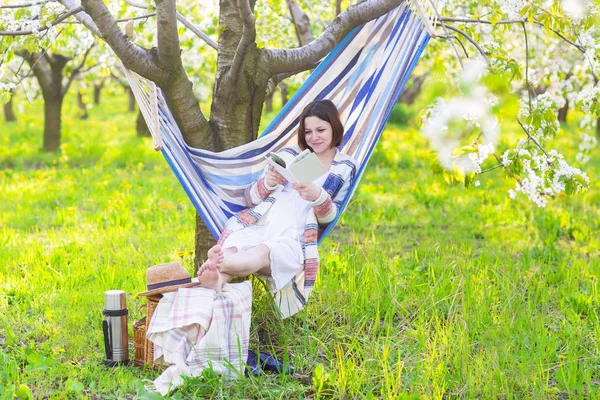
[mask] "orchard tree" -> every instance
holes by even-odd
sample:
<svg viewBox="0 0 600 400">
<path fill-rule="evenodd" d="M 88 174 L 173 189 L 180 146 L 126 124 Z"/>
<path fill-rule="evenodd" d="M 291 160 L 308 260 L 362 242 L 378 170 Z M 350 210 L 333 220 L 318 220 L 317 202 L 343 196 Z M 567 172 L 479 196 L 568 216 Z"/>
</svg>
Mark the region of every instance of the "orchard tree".
<svg viewBox="0 0 600 400">
<path fill-rule="evenodd" d="M 15 55 L 22 58 L 28 63 L 32 73 L 38 81 L 44 101 L 44 126 L 43 149 L 49 151 L 56 151 L 60 148 L 61 128 L 61 114 L 64 97 L 76 77 L 83 72 L 87 57 L 94 45 L 94 36 L 87 30 L 77 29 L 75 25 L 67 25 L 56 27 L 58 23 L 64 20 L 68 14 L 63 13 L 64 7 L 58 3 L 49 1 L 9 6 L 2 6 L 2 21 L 3 39 L 0 45 L 0 52 L 3 52 L 3 62 L 10 62 Z M 49 29 L 40 29 L 48 25 Z M 13 87 L 19 82 L 12 82 Z"/>
<path fill-rule="evenodd" d="M 559 133 L 557 90 L 551 84 L 567 70 L 578 77 L 577 88 L 583 88 L 577 96 L 565 88 L 572 104 L 596 119 L 600 116 L 597 77 L 597 6 L 588 1 L 549 1 L 501 0 L 485 2 L 447 0 L 430 12 L 437 16 L 436 37 L 430 43 L 419 68 L 431 71 L 433 76 L 442 74 L 459 90 L 456 97 L 438 101 L 426 114 L 423 132 L 431 140 L 450 179 L 477 184 L 474 175 L 501 168 L 517 182 L 512 195 L 522 192 L 542 207 L 553 196 L 575 193 L 586 188 L 589 180 L 583 172 L 567 163 L 558 151 L 544 149 L 549 139 Z M 294 2 L 255 0 L 223 0 L 191 5 L 168 0 L 157 0 L 152 4 L 133 1 L 59 0 L 65 9 L 61 16 L 74 18 L 107 43 L 127 68 L 155 82 L 160 86 L 187 143 L 207 150 L 220 151 L 256 139 L 263 104 L 269 90 L 282 79 L 312 68 L 352 29 L 387 12 L 406 0 L 370 0 L 359 2 L 342 11 L 343 3 L 306 0 L 294 3 L 308 15 L 314 40 L 298 48 L 288 13 Z M 523 100 L 519 120 L 524 140 L 497 154 L 499 126 L 494 107 L 496 96 L 508 96 L 508 92 L 519 93 Z M 573 65 L 559 72 L 547 72 L 554 60 L 542 57 L 543 47 L 560 40 L 576 51 L 567 61 Z M 125 33 L 117 18 L 128 18 L 131 9 L 144 12 L 155 21 L 151 30 L 148 22 L 136 23 L 137 40 Z M 202 259 L 213 240 L 201 220 L 196 218 L 196 264 Z M 202 57 L 196 57 L 198 48 L 216 59 L 213 78 L 195 80 Z M 198 86 L 205 87 L 210 81 L 210 93 L 199 101 Z M 551 88 L 544 94 L 535 92 L 543 84 Z M 494 160 L 497 164 L 481 168 L 486 160 Z M 189 21 L 195 15 L 205 16 L 199 21 Z M 471 64 L 465 60 L 477 57 L 479 61 Z M 201 108 L 208 96 L 209 106 Z M 571 6 L 573 2 L 580 6 L 579 10 Z M 281 36 L 277 33 L 287 29 L 287 33 Z"/>
</svg>

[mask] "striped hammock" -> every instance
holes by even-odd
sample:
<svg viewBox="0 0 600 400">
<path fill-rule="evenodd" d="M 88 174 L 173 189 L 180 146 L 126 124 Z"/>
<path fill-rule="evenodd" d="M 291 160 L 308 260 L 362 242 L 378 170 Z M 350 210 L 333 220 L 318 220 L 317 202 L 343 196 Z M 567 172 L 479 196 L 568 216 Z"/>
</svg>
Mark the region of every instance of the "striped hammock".
<svg viewBox="0 0 600 400">
<path fill-rule="evenodd" d="M 266 154 L 297 143 L 296 133 L 300 112 L 312 100 L 329 99 L 338 107 L 345 131 L 340 150 L 356 159 L 359 164 L 357 174 L 336 218 L 323 233 L 319 240 L 323 239 L 336 223 L 347 204 L 361 176 L 392 109 L 430 37 L 426 26 L 429 22 L 412 11 L 406 2 L 388 13 L 351 31 L 319 65 L 257 140 L 244 145 L 217 153 L 191 147 L 186 144 L 161 91 L 154 83 L 128 70 L 125 72 L 141 110 L 155 141 L 155 147 L 161 151 L 198 212 L 215 238 L 219 236 L 227 220 L 234 214 L 247 207 L 243 191 L 260 176 L 266 164 Z"/>
</svg>

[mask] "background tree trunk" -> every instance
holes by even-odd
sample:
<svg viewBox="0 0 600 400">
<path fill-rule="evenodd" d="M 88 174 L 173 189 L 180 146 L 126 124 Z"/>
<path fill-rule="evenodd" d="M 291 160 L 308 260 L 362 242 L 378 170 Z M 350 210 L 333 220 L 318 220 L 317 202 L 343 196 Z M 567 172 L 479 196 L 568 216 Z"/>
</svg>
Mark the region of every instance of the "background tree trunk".
<svg viewBox="0 0 600 400">
<path fill-rule="evenodd" d="M 14 88 L 11 92 L 11 96 L 9 100 L 3 105 L 4 111 L 5 121 L 8 122 L 14 122 L 17 120 L 16 115 L 14 112 L 13 105 L 13 98 L 15 94 Z"/>
<path fill-rule="evenodd" d="M 90 117 L 89 116 L 85 102 L 83 101 L 83 97 L 82 92 L 78 91 L 77 95 L 79 111 L 79 118 L 82 120 L 86 120 Z"/>
<path fill-rule="evenodd" d="M 265 100 L 265 111 L 268 112 L 272 112 L 273 110 L 273 99 L 274 91 L 272 91 L 272 92 L 268 94 Z"/>
<path fill-rule="evenodd" d="M 421 92 L 421 89 L 424 82 L 428 75 L 427 73 L 418 77 L 413 74 L 405 88 L 402 92 L 397 102 L 409 105 L 413 104 L 416 99 Z"/>
<path fill-rule="evenodd" d="M 336 0 L 335 3 L 335 12 L 336 16 L 340 14 L 341 12 L 341 6 L 342 0 Z"/>
<path fill-rule="evenodd" d="M 566 100 L 565 104 L 558 112 L 558 121 L 562 123 L 566 123 L 566 120 L 569 108 L 569 102 L 570 101 Z"/>
<path fill-rule="evenodd" d="M 287 83 L 283 82 L 279 85 L 281 96 L 282 108 L 288 101 L 288 87 Z"/>
<path fill-rule="evenodd" d="M 101 96 L 101 92 L 103 88 L 104 83 L 102 82 L 99 84 L 94 85 L 94 103 L 95 105 L 99 105 L 100 104 Z"/>
<path fill-rule="evenodd" d="M 596 135 L 599 140 L 600 138 L 600 116 L 596 121 Z"/>
<path fill-rule="evenodd" d="M 147 137 L 151 136 L 151 134 L 142 113 L 138 109 L 138 112 L 136 120 L 136 128 L 137 136 L 140 137 Z"/>
<path fill-rule="evenodd" d="M 125 86 L 127 87 L 125 89 L 128 94 L 129 98 L 128 109 L 129 112 L 135 112 L 136 110 L 136 102 L 134 94 L 132 90 L 129 86 Z"/>
<path fill-rule="evenodd" d="M 293 24 L 294 24 L 296 33 L 300 46 L 303 46 L 309 43 L 313 40 L 313 37 L 310 24 L 310 21 L 306 13 L 303 12 L 301 8 L 295 0 L 287 0 L 287 4 L 289 9 Z"/>
<path fill-rule="evenodd" d="M 59 92 L 58 94 L 54 93 L 48 93 L 44 94 L 44 105 L 45 121 L 44 130 L 43 149 L 47 151 L 56 151 L 59 149 L 61 140 L 61 112 L 63 100 L 63 96 Z"/>
</svg>

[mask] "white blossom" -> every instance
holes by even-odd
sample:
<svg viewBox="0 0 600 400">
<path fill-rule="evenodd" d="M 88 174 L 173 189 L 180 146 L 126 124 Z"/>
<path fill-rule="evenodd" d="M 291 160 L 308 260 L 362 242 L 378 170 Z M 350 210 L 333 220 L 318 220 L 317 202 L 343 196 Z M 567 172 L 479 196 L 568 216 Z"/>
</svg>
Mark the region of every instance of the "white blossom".
<svg viewBox="0 0 600 400">
<path fill-rule="evenodd" d="M 567 191 L 567 181 L 574 186 L 574 193 L 588 188 L 589 183 L 589 179 L 586 174 L 579 169 L 571 166 L 565 161 L 563 156 L 555 150 L 549 151 L 547 155 L 539 152 L 535 148 L 530 153 L 531 158 L 520 158 L 523 165 L 523 172 L 520 179 L 515 185 L 515 189 L 509 191 L 509 196 L 514 199 L 519 191 L 522 193 L 538 206 L 544 208 L 547 204 L 549 199 Z"/>
<path fill-rule="evenodd" d="M 564 11 L 574 22 L 578 22 L 585 17 L 586 13 L 586 9 L 589 5 L 589 1 L 577 0 L 562 0 L 561 5 Z"/>
<path fill-rule="evenodd" d="M 519 18 L 521 10 L 528 4 L 525 0 L 499 0 L 498 3 L 502 11 L 506 13 L 509 18 L 512 19 Z"/>
</svg>

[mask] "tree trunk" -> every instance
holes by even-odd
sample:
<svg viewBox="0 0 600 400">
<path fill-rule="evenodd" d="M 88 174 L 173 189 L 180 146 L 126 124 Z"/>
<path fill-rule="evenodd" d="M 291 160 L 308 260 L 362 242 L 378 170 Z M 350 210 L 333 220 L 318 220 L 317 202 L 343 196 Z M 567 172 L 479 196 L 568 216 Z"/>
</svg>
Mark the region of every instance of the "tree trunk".
<svg viewBox="0 0 600 400">
<path fill-rule="evenodd" d="M 15 93 L 14 89 L 11 93 L 11 97 L 10 98 L 4 105 L 4 109 L 5 121 L 8 122 L 14 122 L 18 119 L 16 119 L 16 114 L 14 113 L 13 104 L 13 98 L 15 94 Z"/>
<path fill-rule="evenodd" d="M 599 140 L 600 138 L 600 116 L 596 121 L 596 135 Z"/>
<path fill-rule="evenodd" d="M 39 83 L 44 101 L 45 122 L 44 129 L 43 149 L 46 151 L 55 151 L 60 148 L 61 134 L 61 117 L 62 105 L 64 97 L 72 80 L 72 78 L 67 81 L 65 87 L 63 87 L 63 69 L 71 58 L 58 54 L 52 54 L 46 53 L 42 54 L 36 53 L 23 52 L 22 55 L 31 67 Z"/>
<path fill-rule="evenodd" d="M 341 6 L 342 0 L 336 0 L 335 3 L 335 14 L 336 16 L 340 14 L 341 12 Z"/>
<path fill-rule="evenodd" d="M 418 76 L 414 76 L 414 75 L 410 78 L 409 83 L 403 91 L 398 99 L 398 103 L 401 103 L 409 105 L 413 104 L 416 99 L 421 92 L 422 86 L 428 74 L 426 72 L 424 75 Z"/>
<path fill-rule="evenodd" d="M 569 102 L 570 101 L 566 100 L 565 104 L 558 112 L 558 121 L 562 123 L 566 123 L 566 120 L 569 108 Z"/>
<path fill-rule="evenodd" d="M 44 138 L 43 149 L 47 151 L 56 151 L 60 148 L 61 134 L 61 113 L 63 97 L 59 92 L 58 94 L 52 93 L 44 93 L 44 114 L 45 112 Z"/>
<path fill-rule="evenodd" d="M 282 108 L 288 101 L 288 86 L 285 82 L 281 82 L 279 86 L 281 94 L 281 96 Z"/>
<path fill-rule="evenodd" d="M 147 137 L 152 136 L 141 111 L 138 111 L 138 114 L 136 120 L 136 128 L 137 136 L 140 137 Z"/>
<path fill-rule="evenodd" d="M 310 23 L 308 16 L 303 12 L 301 8 L 295 0 L 287 0 L 287 3 L 290 13 L 295 29 L 300 46 L 303 46 L 311 42 L 313 39 Z"/>
<path fill-rule="evenodd" d="M 128 94 L 129 98 L 128 109 L 129 112 L 135 112 L 136 110 L 136 102 L 134 94 L 132 89 L 128 86 L 125 89 Z"/>
<path fill-rule="evenodd" d="M 274 91 L 267 95 L 265 102 L 265 111 L 268 112 L 272 112 L 273 110 L 273 99 Z"/>
<path fill-rule="evenodd" d="M 104 83 L 102 81 L 102 83 L 94 85 L 94 105 L 98 105 L 100 104 L 101 92 Z"/>
<path fill-rule="evenodd" d="M 78 90 L 77 96 L 78 100 L 79 114 L 79 118 L 82 120 L 86 120 L 90 117 L 89 116 L 85 102 L 84 102 L 82 93 Z"/>
</svg>

